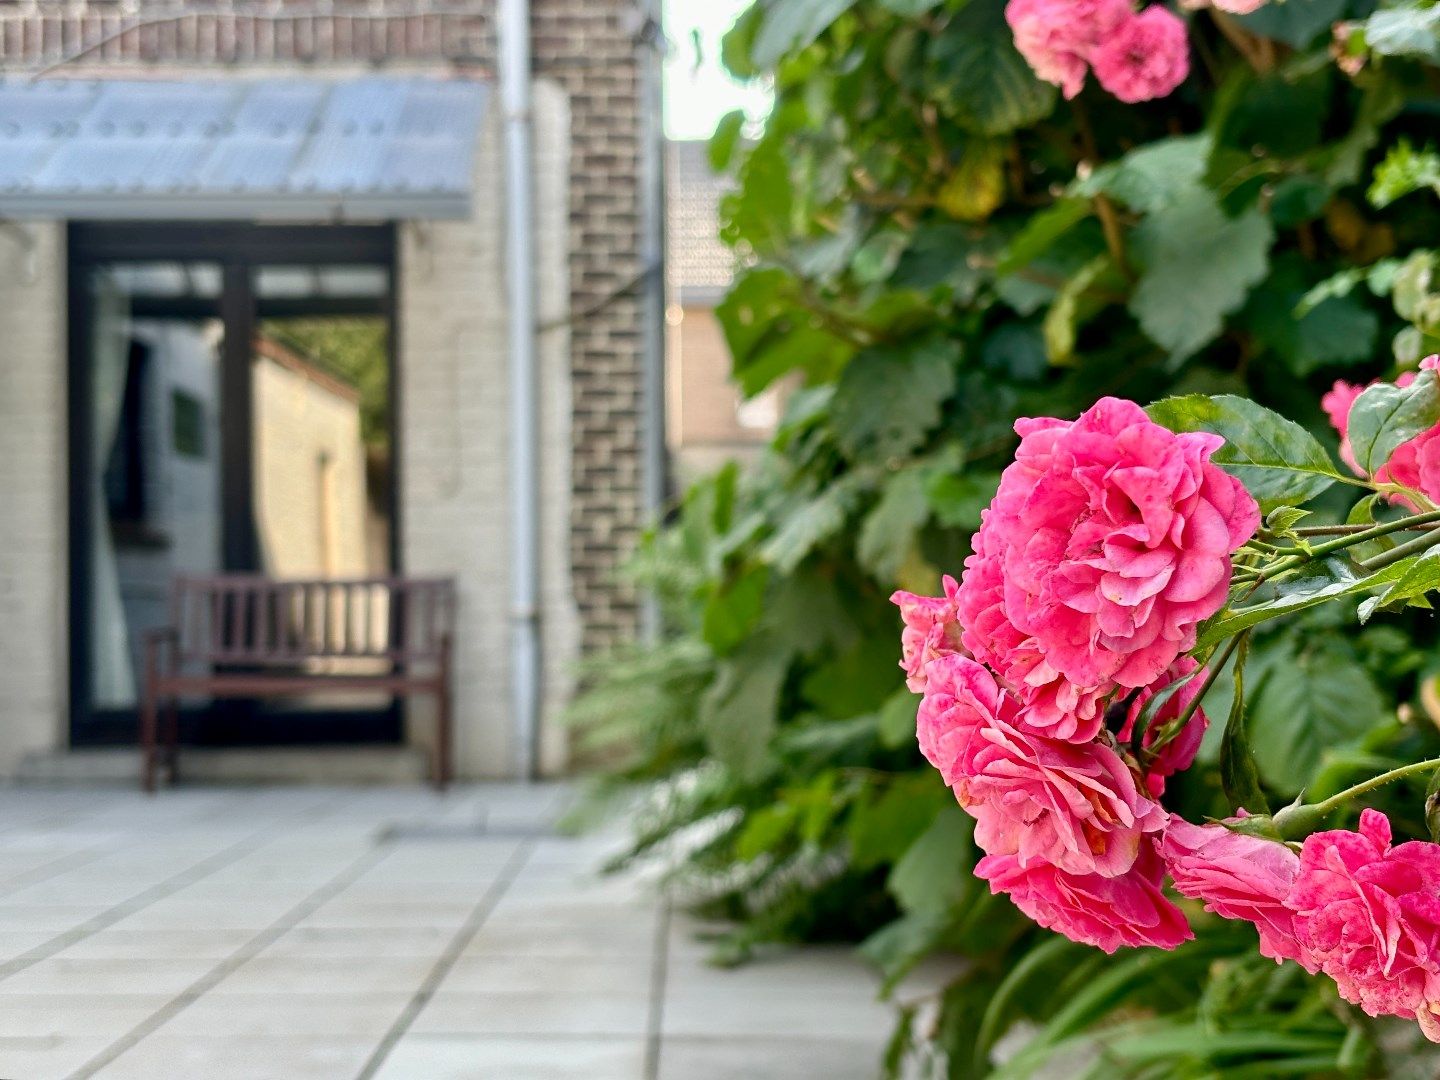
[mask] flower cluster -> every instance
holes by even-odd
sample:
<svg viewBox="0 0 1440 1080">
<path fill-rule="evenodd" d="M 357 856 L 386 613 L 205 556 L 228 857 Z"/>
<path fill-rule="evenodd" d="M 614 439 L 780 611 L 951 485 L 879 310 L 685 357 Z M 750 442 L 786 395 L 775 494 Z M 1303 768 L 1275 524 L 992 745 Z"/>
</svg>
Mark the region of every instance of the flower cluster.
<svg viewBox="0 0 1440 1080">
<path fill-rule="evenodd" d="M 1137 12 L 1128 0 L 1009 0 L 1005 15 L 1014 35 L 1016 47 L 1040 79 L 1059 86 L 1067 99 L 1075 97 L 1083 87 L 1087 71 L 1092 71 L 1103 88 L 1123 102 L 1134 103 L 1167 96 L 1185 80 L 1190 68 L 1185 22 L 1158 3 Z"/>
<path fill-rule="evenodd" d="M 1241 485 L 1209 461 L 1221 440 L 1206 434 L 1176 434 L 1154 423 L 1132 402 L 1106 397 L 1076 420 L 1026 419 L 1016 423 L 1021 445 L 981 523 L 960 584 L 947 579 L 943 598 L 894 594 L 905 621 L 902 662 L 910 687 L 924 694 L 917 717 L 918 745 L 976 822 L 975 841 L 986 853 L 975 872 L 1040 924 L 1110 952 L 1124 944 L 1173 948 L 1191 935 L 1184 917 L 1162 894 L 1164 864 L 1158 848 L 1169 818 L 1158 802 L 1168 777 L 1192 762 L 1208 720 L 1193 704 L 1205 676 L 1185 653 L 1194 646 L 1196 625 L 1224 604 L 1232 571 L 1231 556 L 1259 527 L 1258 506 Z"/>
<path fill-rule="evenodd" d="M 1161 850 L 1179 892 L 1204 901 L 1207 909 L 1222 917 L 1252 922 L 1259 932 L 1261 953 L 1276 960 L 1295 959 L 1311 972 L 1323 972 L 1335 981 L 1342 996 L 1372 1016 L 1393 1015 L 1416 1020 L 1427 1038 L 1440 1043 L 1440 844 L 1412 841 L 1392 847 L 1390 821 L 1382 814 L 1369 808 L 1361 813 L 1359 831 L 1331 830 L 1307 836 L 1298 855 L 1284 843 L 1231 832 L 1224 824 L 1196 826 L 1172 817 Z"/>
<path fill-rule="evenodd" d="M 1440 501 L 1440 424 L 1399 445 L 1388 459 L 1376 472 L 1372 479 L 1381 483 L 1394 483 L 1421 493 L 1433 501 Z M 1340 455 L 1357 475 L 1366 476 L 1354 455 L 1349 438 L 1349 416 L 1354 403 L 1368 387 L 1337 380 L 1330 391 L 1322 399 L 1321 405 L 1341 438 Z M 1440 355 L 1431 355 L 1420 362 L 1420 370 L 1440 370 Z M 1402 388 L 1411 385 L 1417 377 L 1418 372 L 1405 372 L 1396 379 L 1394 385 Z M 1413 507 L 1413 502 L 1398 495 L 1396 501 Z"/>
</svg>

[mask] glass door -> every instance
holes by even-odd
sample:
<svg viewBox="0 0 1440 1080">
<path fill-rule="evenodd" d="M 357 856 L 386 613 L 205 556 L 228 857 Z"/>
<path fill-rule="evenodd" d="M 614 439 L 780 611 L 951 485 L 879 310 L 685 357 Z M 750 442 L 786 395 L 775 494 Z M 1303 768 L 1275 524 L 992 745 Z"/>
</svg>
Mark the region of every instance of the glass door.
<svg viewBox="0 0 1440 1080">
<path fill-rule="evenodd" d="M 154 233 L 96 226 L 72 229 L 71 294 L 72 741 L 77 744 L 134 742 L 145 634 L 171 622 L 168 600 L 174 577 L 252 571 L 283 579 L 382 577 L 394 571 L 390 232 L 386 230 L 157 227 Z M 271 701 L 186 701 L 180 719 L 183 740 L 203 744 L 396 741 L 400 734 L 398 711 L 388 696 L 350 693 Z M 158 248 L 168 257 L 125 256 L 129 247 Z M 352 232 L 364 242 L 348 247 L 340 240 Z"/>
</svg>

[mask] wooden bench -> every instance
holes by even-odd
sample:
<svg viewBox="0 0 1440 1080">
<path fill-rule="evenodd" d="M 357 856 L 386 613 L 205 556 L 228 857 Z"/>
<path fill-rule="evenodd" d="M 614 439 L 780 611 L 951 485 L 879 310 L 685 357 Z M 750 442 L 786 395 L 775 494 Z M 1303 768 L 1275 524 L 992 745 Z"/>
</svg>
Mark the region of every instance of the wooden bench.
<svg viewBox="0 0 1440 1080">
<path fill-rule="evenodd" d="M 330 691 L 382 691 L 392 694 L 431 693 L 437 701 L 438 727 L 432 755 L 432 780 L 442 790 L 451 778 L 452 719 L 450 677 L 455 594 L 452 580 L 390 577 L 314 580 L 278 580 L 259 575 L 230 575 L 176 578 L 171 595 L 170 626 L 146 633 L 140 716 L 143 788 L 153 793 L 162 755 L 172 783 L 178 775 L 178 708 L 181 697 L 257 698 Z"/>
</svg>

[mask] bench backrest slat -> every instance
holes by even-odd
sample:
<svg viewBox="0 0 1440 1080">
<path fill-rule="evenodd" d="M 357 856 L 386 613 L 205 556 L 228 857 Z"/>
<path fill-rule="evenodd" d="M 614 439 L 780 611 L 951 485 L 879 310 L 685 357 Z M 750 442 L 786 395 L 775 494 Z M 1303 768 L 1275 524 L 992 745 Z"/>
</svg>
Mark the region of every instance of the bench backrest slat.
<svg viewBox="0 0 1440 1080">
<path fill-rule="evenodd" d="M 273 579 L 255 575 L 228 574 L 209 577 L 180 577 L 175 580 L 170 608 L 182 658 L 190 662 L 281 665 L 317 659 L 382 659 L 393 663 L 436 658 L 443 636 L 452 632 L 455 606 L 453 580 L 438 578 Z"/>
</svg>

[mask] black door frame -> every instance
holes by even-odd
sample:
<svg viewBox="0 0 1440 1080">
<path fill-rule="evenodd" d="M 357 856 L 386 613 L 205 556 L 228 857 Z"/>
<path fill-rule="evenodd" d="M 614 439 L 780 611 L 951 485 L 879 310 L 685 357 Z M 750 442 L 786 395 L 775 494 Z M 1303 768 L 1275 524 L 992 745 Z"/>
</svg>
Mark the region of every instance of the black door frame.
<svg viewBox="0 0 1440 1080">
<path fill-rule="evenodd" d="M 293 314 L 379 314 L 388 319 L 390 482 L 389 501 L 391 572 L 402 573 L 399 539 L 401 532 L 399 396 L 397 290 L 399 269 L 395 225 L 273 225 L 225 222 L 121 222 L 71 221 L 67 228 L 67 413 L 69 468 L 69 729 L 71 746 L 135 743 L 138 724 L 132 712 L 99 712 L 91 703 L 90 547 L 95 529 L 89 485 L 94 468 L 92 432 L 94 381 L 89 351 L 93 311 L 86 277 L 96 265 L 120 262 L 205 262 L 221 267 L 222 291 L 216 302 L 188 300 L 153 304 L 153 314 L 220 318 L 225 325 L 220 370 L 222 562 L 225 570 L 257 570 L 260 552 L 253 512 L 251 340 L 258 315 L 286 315 L 288 304 L 269 300 L 260 312 L 253 293 L 253 269 L 262 266 L 372 263 L 388 268 L 389 289 L 373 304 L 342 300 L 327 306 L 307 300 Z M 400 736 L 399 710 L 393 707 L 378 714 L 319 716 L 309 713 L 311 735 L 305 741 L 397 741 Z M 292 741 L 278 728 L 256 740 L 224 735 L 220 741 Z"/>
</svg>

